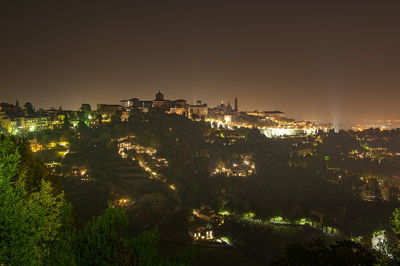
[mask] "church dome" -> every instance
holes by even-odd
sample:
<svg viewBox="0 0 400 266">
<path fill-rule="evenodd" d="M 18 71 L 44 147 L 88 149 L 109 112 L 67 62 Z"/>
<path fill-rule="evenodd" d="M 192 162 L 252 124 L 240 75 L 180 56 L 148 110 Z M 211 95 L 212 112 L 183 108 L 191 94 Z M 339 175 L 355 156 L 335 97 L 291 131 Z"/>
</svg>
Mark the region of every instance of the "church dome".
<svg viewBox="0 0 400 266">
<path fill-rule="evenodd" d="M 156 95 L 156 100 L 159 101 L 163 101 L 164 99 L 164 95 L 159 91 Z"/>
</svg>

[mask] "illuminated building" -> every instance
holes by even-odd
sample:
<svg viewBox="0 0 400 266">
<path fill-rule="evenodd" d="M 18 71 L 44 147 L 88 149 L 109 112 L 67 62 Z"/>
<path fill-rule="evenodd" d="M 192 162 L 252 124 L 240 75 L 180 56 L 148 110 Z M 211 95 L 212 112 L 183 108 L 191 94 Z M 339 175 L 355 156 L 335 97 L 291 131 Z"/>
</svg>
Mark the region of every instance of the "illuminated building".
<svg viewBox="0 0 400 266">
<path fill-rule="evenodd" d="M 131 110 L 135 107 L 137 106 L 138 100 L 137 98 L 132 98 L 128 100 L 121 100 L 120 103 L 121 101 L 121 106 L 126 110 Z"/>
<path fill-rule="evenodd" d="M 208 116 L 212 117 L 216 119 L 223 119 L 223 116 L 226 115 L 231 115 L 235 114 L 238 115 L 238 101 L 237 96 L 234 101 L 234 107 L 233 109 L 229 101 L 227 105 L 226 106 L 222 100 L 221 103 L 221 104 L 213 108 L 209 108 L 208 111 Z"/>
<path fill-rule="evenodd" d="M 187 105 L 186 100 L 182 99 L 178 99 L 178 100 L 171 101 L 171 105 L 168 112 L 166 113 L 171 114 L 184 115 L 184 116 L 188 114 Z"/>
<path fill-rule="evenodd" d="M 160 110 L 168 114 L 174 114 L 186 116 L 192 119 L 204 118 L 208 116 L 208 111 L 207 104 L 203 104 L 202 101 L 198 100 L 196 105 L 189 105 L 186 100 L 182 99 L 172 100 L 165 100 L 163 93 L 159 92 L 155 96 L 155 100 L 151 101 L 143 101 L 136 98 L 132 98 L 128 100 L 122 100 L 121 105 L 124 110 L 128 112 L 134 109 L 134 108 L 142 111 L 147 112 L 151 108 Z M 126 113 L 128 114 L 123 114 L 125 118 L 130 114 Z"/>
<path fill-rule="evenodd" d="M 224 115 L 224 119 L 225 123 L 230 123 L 232 120 L 232 115 L 228 114 L 226 115 Z"/>
<path fill-rule="evenodd" d="M 186 104 L 186 100 L 182 99 L 180 99 L 172 101 L 172 106 L 177 107 L 186 107 L 187 103 Z"/>
<path fill-rule="evenodd" d="M 151 108 L 153 105 L 153 101 L 146 101 L 140 100 L 137 98 L 132 98 L 128 100 L 124 100 L 120 101 L 123 109 L 124 110 L 128 112 L 132 111 L 135 109 L 141 110 L 143 112 L 148 112 L 149 108 Z"/>
<path fill-rule="evenodd" d="M 1 103 L 0 106 L 0 110 L 4 111 L 8 116 L 14 116 L 22 111 L 22 110 L 18 105 L 18 100 L 16 105 L 15 105 L 7 103 Z"/>
<path fill-rule="evenodd" d="M 169 111 L 166 113 L 170 114 L 185 115 L 187 114 L 187 108 L 185 107 L 170 107 Z"/>
<path fill-rule="evenodd" d="M 251 112 L 247 112 L 246 114 L 256 116 L 277 116 L 281 117 L 285 114 L 283 112 L 279 111 L 265 111 L 257 112 L 259 111 L 255 111 Z"/>
<path fill-rule="evenodd" d="M 15 133 L 13 134 L 18 133 L 18 121 L 16 120 L 11 120 L 11 132 Z"/>
<path fill-rule="evenodd" d="M 11 132 L 11 121 L 10 117 L 6 114 L 6 112 L 0 109 L 0 123 L 1 127 L 8 131 L 9 132 Z"/>
<path fill-rule="evenodd" d="M 153 100 L 153 105 L 152 107 L 156 109 L 159 109 L 163 111 L 168 111 L 171 105 L 171 101 L 169 100 L 164 100 L 164 95 L 159 91 L 156 95 L 155 100 Z"/>
<path fill-rule="evenodd" d="M 105 121 L 110 120 L 112 115 L 116 114 L 117 112 L 122 111 L 122 106 L 120 105 L 99 104 L 97 104 L 97 105 L 97 109 L 96 113 L 102 117 L 103 121 Z"/>
<path fill-rule="evenodd" d="M 130 111 L 122 111 L 121 118 L 122 121 L 128 121 L 130 115 Z"/>
<path fill-rule="evenodd" d="M 137 98 L 132 98 L 128 100 L 124 100 L 120 101 L 122 106 L 123 110 L 128 111 L 128 112 L 134 110 L 132 109 L 137 109 L 143 112 L 147 112 L 152 108 L 161 110 L 169 113 L 180 113 L 179 107 L 185 107 L 186 105 L 186 101 L 181 99 L 173 101 L 167 100 L 164 99 L 164 95 L 159 91 L 155 96 L 155 100 L 151 101 L 147 100 L 140 100 Z M 177 108 L 175 112 L 174 110 L 170 110 L 171 106 L 173 108 Z"/>
<path fill-rule="evenodd" d="M 100 104 L 97 104 L 97 112 L 102 113 L 113 114 L 117 112 L 118 111 L 122 111 L 122 107 L 119 105 Z"/>
<path fill-rule="evenodd" d="M 42 150 L 43 150 L 43 146 L 42 145 L 38 143 L 37 138 L 34 138 L 30 140 L 29 139 L 30 145 L 32 152 L 36 152 Z"/>
<path fill-rule="evenodd" d="M 201 104 L 203 103 L 199 100 L 198 100 L 196 105 L 188 105 L 187 110 L 188 108 L 188 117 L 193 119 L 196 118 L 206 118 L 208 115 L 208 109 L 207 104 Z"/>
<path fill-rule="evenodd" d="M 46 129 L 51 129 L 52 127 L 52 122 L 50 117 L 48 116 L 39 116 L 37 117 L 19 117 L 17 120 L 18 127 L 19 129 L 23 129 L 31 132 Z"/>
<path fill-rule="evenodd" d="M 146 113 L 147 112 L 148 112 L 150 108 L 152 108 L 153 101 L 138 101 L 137 104 L 137 108 L 141 111 Z"/>
<path fill-rule="evenodd" d="M 213 231 L 211 230 L 209 230 L 205 227 L 198 227 L 200 228 L 196 228 L 196 230 L 192 233 L 193 235 L 193 239 L 196 240 L 213 240 L 214 238 Z"/>
<path fill-rule="evenodd" d="M 130 200 L 125 198 L 122 198 L 118 200 L 118 205 L 122 207 L 128 206 L 130 202 Z"/>
</svg>

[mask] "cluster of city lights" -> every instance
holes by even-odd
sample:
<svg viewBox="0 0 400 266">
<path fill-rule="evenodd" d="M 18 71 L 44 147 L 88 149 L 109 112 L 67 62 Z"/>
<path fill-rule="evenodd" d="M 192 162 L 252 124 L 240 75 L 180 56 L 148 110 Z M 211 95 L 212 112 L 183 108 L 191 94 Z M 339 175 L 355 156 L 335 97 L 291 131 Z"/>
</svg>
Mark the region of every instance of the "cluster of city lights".
<svg viewBox="0 0 400 266">
<path fill-rule="evenodd" d="M 245 177 L 250 175 L 254 173 L 255 169 L 255 163 L 251 162 L 251 160 L 250 156 L 242 156 L 244 160 L 239 163 L 234 163 L 233 162 L 232 167 L 221 166 L 217 166 L 213 172 L 210 174 L 213 175 L 224 174 L 228 176 L 238 176 Z"/>
<path fill-rule="evenodd" d="M 211 127 L 214 128 L 215 123 L 218 129 L 220 127 L 231 130 L 235 128 L 256 128 L 260 130 L 263 134 L 269 138 L 279 137 L 286 136 L 291 136 L 303 134 L 309 135 L 312 134 L 316 134 L 320 130 L 327 132 L 331 127 L 313 126 L 305 126 L 300 123 L 294 123 L 296 122 L 288 123 L 281 123 L 277 126 L 272 127 L 260 126 L 255 125 L 250 123 L 243 123 L 235 122 L 229 117 L 224 117 L 223 120 L 207 118 L 206 121 L 210 123 Z"/>
<path fill-rule="evenodd" d="M 149 147 L 143 146 L 134 142 L 133 139 L 135 137 L 130 137 L 128 138 L 122 138 L 118 139 L 118 148 L 119 153 L 122 158 L 126 158 L 128 157 L 124 150 L 135 150 L 137 154 L 145 154 L 149 156 L 151 163 L 157 167 L 168 167 L 168 161 L 164 158 L 157 155 L 157 150 L 153 148 Z M 149 174 L 149 179 L 157 179 L 161 180 L 165 183 L 167 183 L 167 179 L 153 169 L 150 168 L 150 163 L 146 161 L 142 160 L 138 160 L 138 165 L 145 171 Z M 176 190 L 175 184 L 169 184 L 169 188 L 174 191 Z M 132 158 L 132 160 L 137 160 L 136 158 Z"/>
</svg>

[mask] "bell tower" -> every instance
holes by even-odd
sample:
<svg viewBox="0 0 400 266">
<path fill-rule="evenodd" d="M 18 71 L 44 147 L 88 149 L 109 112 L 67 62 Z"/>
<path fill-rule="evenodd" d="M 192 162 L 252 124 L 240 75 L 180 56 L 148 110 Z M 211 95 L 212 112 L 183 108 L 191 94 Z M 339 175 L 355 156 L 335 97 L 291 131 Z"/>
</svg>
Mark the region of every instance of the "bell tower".
<svg viewBox="0 0 400 266">
<path fill-rule="evenodd" d="M 238 109 L 238 99 L 239 98 L 235 97 L 234 104 L 234 111 L 236 112 L 240 111 Z"/>
</svg>

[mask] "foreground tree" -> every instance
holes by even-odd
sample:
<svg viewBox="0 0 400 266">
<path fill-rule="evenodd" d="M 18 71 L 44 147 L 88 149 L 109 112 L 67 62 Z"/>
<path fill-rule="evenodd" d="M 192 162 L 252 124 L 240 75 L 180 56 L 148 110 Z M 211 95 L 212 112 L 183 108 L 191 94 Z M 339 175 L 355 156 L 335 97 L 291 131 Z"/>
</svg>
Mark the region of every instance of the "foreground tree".
<svg viewBox="0 0 400 266">
<path fill-rule="evenodd" d="M 21 157 L 10 138 L 8 137 L 2 137 L 0 144 L 0 249 L 0 262 L 9 265 L 41 265 L 44 259 L 50 252 L 49 244 L 57 237 L 57 233 L 62 224 L 62 208 L 65 203 L 62 192 L 56 196 L 50 183 L 44 180 L 40 184 L 38 189 L 32 193 L 26 190 L 25 180 L 18 178 L 17 171 Z"/>
<path fill-rule="evenodd" d="M 378 244 L 379 251 L 376 252 L 377 264 L 380 265 L 385 265 L 389 266 L 400 265 L 400 248 L 399 244 L 400 232 L 400 208 L 396 208 L 393 212 L 391 219 L 392 228 L 391 228 L 394 235 L 389 240 L 386 236 L 382 242 Z"/>
<path fill-rule="evenodd" d="M 144 232 L 133 238 L 128 238 L 126 232 L 128 224 L 128 218 L 125 212 L 120 207 L 109 207 L 102 216 L 96 217 L 89 221 L 85 228 L 78 233 L 75 241 L 77 250 L 76 255 L 78 265 L 172 265 L 189 265 L 193 254 L 191 251 L 184 251 L 176 257 L 169 259 L 163 259 L 158 255 L 157 246 L 159 240 L 159 236 L 157 230 Z"/>
<path fill-rule="evenodd" d="M 26 154 L 20 153 L 20 147 L 13 137 L 0 136 L 0 265 L 189 265 L 191 257 L 191 252 L 185 252 L 171 259 L 163 259 L 157 254 L 158 235 L 157 231 L 145 232 L 133 238 L 128 238 L 126 232 L 128 221 L 127 215 L 122 209 L 115 207 L 108 208 L 102 216 L 93 218 L 81 230 L 75 226 L 72 217 L 72 206 L 65 201 L 63 192 L 56 192 L 51 183 L 37 174 L 37 179 L 27 185 L 31 172 L 25 168 L 33 159 Z"/>
</svg>

